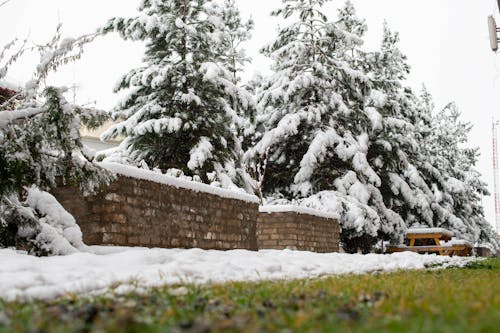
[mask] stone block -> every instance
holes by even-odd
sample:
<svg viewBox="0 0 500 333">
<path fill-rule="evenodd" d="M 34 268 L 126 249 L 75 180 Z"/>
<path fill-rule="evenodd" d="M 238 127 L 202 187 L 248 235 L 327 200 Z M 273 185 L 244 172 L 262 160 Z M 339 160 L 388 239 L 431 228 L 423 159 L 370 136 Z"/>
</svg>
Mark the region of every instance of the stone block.
<svg viewBox="0 0 500 333">
<path fill-rule="evenodd" d="M 151 237 L 147 235 L 140 235 L 139 238 L 141 245 L 151 245 Z"/>
<path fill-rule="evenodd" d="M 104 197 L 104 199 L 108 201 L 120 203 L 125 201 L 125 197 L 116 193 L 107 193 Z"/>
<path fill-rule="evenodd" d="M 126 241 L 126 237 L 124 235 L 112 233 L 104 233 L 103 236 L 102 240 L 104 244 L 113 245 L 125 245 Z"/>
<path fill-rule="evenodd" d="M 135 236 L 130 236 L 129 238 L 128 236 L 128 241 L 129 245 L 134 246 L 136 246 L 140 245 L 140 241 L 139 237 Z"/>
<path fill-rule="evenodd" d="M 118 223 L 123 224 L 127 223 L 127 218 L 124 214 L 120 214 L 116 213 L 117 214 L 106 214 L 104 217 L 108 219 L 107 222 L 105 219 L 104 223 Z"/>
<path fill-rule="evenodd" d="M 151 242 L 150 240 L 151 245 L 158 246 L 160 246 L 162 242 L 161 237 L 157 236 L 153 236 L 152 238 L 151 236 Z"/>
</svg>

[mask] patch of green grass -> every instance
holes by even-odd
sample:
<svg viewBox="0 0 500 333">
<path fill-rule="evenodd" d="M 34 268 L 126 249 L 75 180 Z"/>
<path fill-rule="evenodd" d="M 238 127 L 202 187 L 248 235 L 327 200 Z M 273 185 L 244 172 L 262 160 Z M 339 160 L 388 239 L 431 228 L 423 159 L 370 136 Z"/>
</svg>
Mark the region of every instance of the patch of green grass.
<svg viewBox="0 0 500 333">
<path fill-rule="evenodd" d="M 337 276 L 320 279 L 253 283 L 233 283 L 221 285 L 200 287 L 194 286 L 157 288 L 145 294 L 111 295 L 95 297 L 70 297 L 49 302 L 17 303 L 0 302 L 0 332 L 355 332 L 497 332 L 500 325 L 500 259 L 473 262 L 464 268 L 418 271 L 404 271 L 388 274 L 376 274 Z"/>
<path fill-rule="evenodd" d="M 477 260 L 469 263 L 466 267 L 466 268 L 471 269 L 491 269 L 500 270 L 500 259 L 489 259 L 487 260 Z"/>
</svg>

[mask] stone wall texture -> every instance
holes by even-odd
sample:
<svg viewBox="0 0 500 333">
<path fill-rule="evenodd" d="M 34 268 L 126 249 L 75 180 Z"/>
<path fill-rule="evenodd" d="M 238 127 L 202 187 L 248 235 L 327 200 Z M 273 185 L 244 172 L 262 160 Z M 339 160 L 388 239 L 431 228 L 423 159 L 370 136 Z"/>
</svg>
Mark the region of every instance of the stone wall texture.
<svg viewBox="0 0 500 333">
<path fill-rule="evenodd" d="M 149 181 L 121 176 L 102 193 L 89 197 L 82 197 L 75 188 L 65 187 L 54 190 L 53 194 L 60 202 L 75 218 L 82 230 L 85 244 L 92 245 L 142 246 L 147 247 L 216 249 L 221 250 L 240 249 L 257 250 L 257 235 L 256 228 L 258 213 L 258 204 L 240 200 L 224 198 L 216 195 L 157 183 Z"/>
<path fill-rule="evenodd" d="M 291 212 L 267 213 L 264 212 L 259 214 L 258 221 L 258 241 L 259 249 L 287 249 L 325 253 L 330 252 L 339 252 L 339 237 L 340 229 L 338 220 L 306 214 Z"/>
<path fill-rule="evenodd" d="M 217 195 L 125 176 L 120 176 L 103 192 L 90 197 L 83 197 L 75 187 L 62 187 L 55 189 L 52 193 L 67 210 L 74 216 L 82 231 L 85 244 L 93 245 L 107 245 L 176 248 L 196 248 L 221 250 L 240 249 L 254 250 L 261 249 L 290 249 L 320 252 L 339 252 L 339 225 L 336 220 L 312 215 L 293 212 L 271 213 L 259 213 L 258 204 L 237 199 L 225 198 Z"/>
<path fill-rule="evenodd" d="M 493 256 L 492 252 L 489 248 L 483 247 L 475 247 L 475 251 L 477 256 L 482 257 L 491 257 Z"/>
</svg>

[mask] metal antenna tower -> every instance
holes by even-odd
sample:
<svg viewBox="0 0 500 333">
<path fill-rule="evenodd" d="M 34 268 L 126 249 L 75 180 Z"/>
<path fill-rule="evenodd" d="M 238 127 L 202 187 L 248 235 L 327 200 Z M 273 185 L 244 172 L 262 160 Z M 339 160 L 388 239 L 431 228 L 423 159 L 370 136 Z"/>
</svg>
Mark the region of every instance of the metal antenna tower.
<svg viewBox="0 0 500 333">
<path fill-rule="evenodd" d="M 498 148 L 498 128 L 500 125 L 500 121 L 493 120 L 493 161 L 494 183 L 494 191 L 495 211 L 496 227 L 497 231 L 497 235 L 500 235 L 500 207 L 499 172 Z"/>
</svg>

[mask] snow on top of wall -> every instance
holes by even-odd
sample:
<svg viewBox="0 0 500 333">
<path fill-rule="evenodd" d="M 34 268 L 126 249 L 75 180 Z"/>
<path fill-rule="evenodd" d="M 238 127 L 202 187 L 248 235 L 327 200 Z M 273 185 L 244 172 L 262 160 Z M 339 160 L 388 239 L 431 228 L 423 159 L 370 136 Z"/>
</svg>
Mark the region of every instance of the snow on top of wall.
<svg viewBox="0 0 500 333">
<path fill-rule="evenodd" d="M 325 212 L 317 210 L 310 208 L 292 205 L 269 205 L 265 206 L 259 206 L 259 212 L 264 213 L 279 213 L 294 212 L 298 214 L 302 214 L 315 216 L 323 218 L 339 220 L 339 215 Z"/>
<path fill-rule="evenodd" d="M 135 291 L 147 291 L 147 288 L 183 284 L 222 283 L 232 281 L 247 281 L 297 279 L 302 279 L 339 274 L 360 274 L 383 271 L 393 271 L 403 269 L 424 269 L 430 266 L 438 265 L 442 267 L 453 266 L 462 266 L 475 259 L 471 258 L 428 255 L 421 255 L 407 252 L 388 255 L 371 254 L 367 255 L 331 253 L 321 254 L 303 251 L 277 250 L 248 251 L 244 250 L 221 251 L 194 249 L 162 249 L 99 247 L 90 247 L 87 253 L 77 253 L 72 255 L 40 258 L 10 249 L 0 249 L 0 261 L 2 265 L 0 272 L 0 298 L 9 301 L 28 301 L 34 299 L 50 299 L 71 294 L 90 294 L 110 292 L 117 294 Z M 112 291 L 108 288 L 120 285 Z"/>
<path fill-rule="evenodd" d="M 12 81 L 5 79 L 7 78 L 4 78 L 0 79 L 0 87 L 3 88 L 8 89 L 13 91 L 17 91 L 21 90 L 21 86 L 18 84 L 16 84 Z"/>
<path fill-rule="evenodd" d="M 443 228 L 411 228 L 406 231 L 406 234 L 433 234 L 440 233 L 447 236 L 451 237 L 453 236 L 453 232 Z"/>
<path fill-rule="evenodd" d="M 182 188 L 192 190 L 196 192 L 200 192 L 207 193 L 230 199 L 234 199 L 252 203 L 260 203 L 259 198 L 253 195 L 248 194 L 244 192 L 240 192 L 216 187 L 201 183 L 189 181 L 158 173 L 134 167 L 116 163 L 102 162 L 98 165 L 114 173 L 129 177 L 150 181 L 161 184 L 172 186 L 178 188 Z"/>
</svg>

